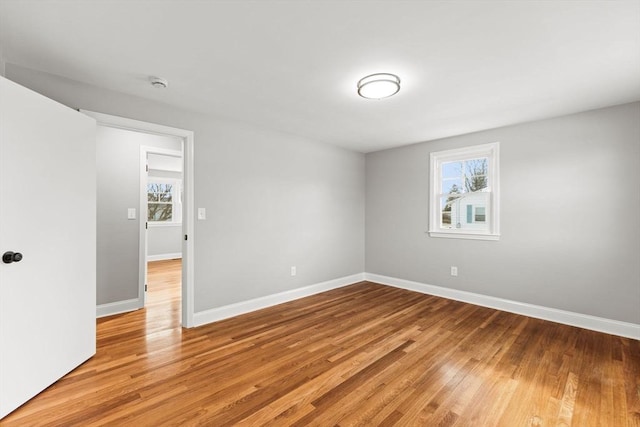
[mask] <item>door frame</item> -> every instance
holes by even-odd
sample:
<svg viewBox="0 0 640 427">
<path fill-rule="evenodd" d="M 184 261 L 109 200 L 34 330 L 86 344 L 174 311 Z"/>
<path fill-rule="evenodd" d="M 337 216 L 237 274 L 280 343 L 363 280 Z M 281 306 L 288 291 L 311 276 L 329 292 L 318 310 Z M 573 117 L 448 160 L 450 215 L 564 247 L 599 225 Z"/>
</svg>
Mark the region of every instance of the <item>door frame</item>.
<svg viewBox="0 0 640 427">
<path fill-rule="evenodd" d="M 185 238 L 182 242 L 182 326 L 189 328 L 194 326 L 194 211 L 194 131 L 156 124 L 92 111 L 79 110 L 83 113 L 95 118 L 98 124 L 104 126 L 156 135 L 177 137 L 183 140 L 183 203 L 182 234 Z M 144 287 L 145 283 L 146 257 L 146 236 L 140 239 L 140 263 L 145 265 L 141 267 L 138 297 L 139 308 L 144 307 L 145 295 Z M 146 218 L 142 218 L 142 213 L 147 211 L 140 208 L 140 215 L 141 225 Z"/>
</svg>

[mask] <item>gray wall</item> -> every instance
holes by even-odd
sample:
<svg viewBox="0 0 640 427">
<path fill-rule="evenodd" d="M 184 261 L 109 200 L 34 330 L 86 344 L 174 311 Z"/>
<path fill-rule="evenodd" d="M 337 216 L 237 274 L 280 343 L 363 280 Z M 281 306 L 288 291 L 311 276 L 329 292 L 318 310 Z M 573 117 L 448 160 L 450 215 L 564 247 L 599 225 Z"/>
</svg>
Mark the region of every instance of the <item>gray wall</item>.
<svg viewBox="0 0 640 427">
<path fill-rule="evenodd" d="M 97 303 L 102 304 L 138 298 L 139 248 L 139 234 L 141 217 L 139 209 L 140 201 L 140 146 L 149 146 L 181 150 L 181 140 L 177 138 L 153 135 L 118 129 L 98 126 L 96 139 L 97 179 Z M 135 208 L 137 213 L 135 220 L 127 220 L 127 208 Z"/>
<path fill-rule="evenodd" d="M 195 206 L 207 208 L 207 220 L 195 222 L 195 310 L 199 311 L 363 272 L 364 265 L 364 155 L 297 137 L 173 108 L 168 105 L 101 89 L 7 63 L 7 77 L 73 108 L 81 108 L 195 131 Z M 290 277 L 290 268 L 297 265 L 297 276 Z M 153 96 L 162 96 L 156 91 Z"/>
<path fill-rule="evenodd" d="M 491 130 L 368 154 L 366 158 L 366 271 L 403 279 L 633 323 L 640 324 L 640 226 L 640 102 L 585 113 Z M 491 142 L 501 142 L 501 238 L 498 242 L 434 238 L 425 233 L 428 226 L 429 152 Z M 459 277 L 451 277 L 449 268 L 454 265 L 458 267 Z"/>
<path fill-rule="evenodd" d="M 639 160 L 640 156 L 640 107 L 638 103 L 487 131 L 366 155 L 366 241 L 364 231 L 364 156 L 299 138 L 182 110 L 7 64 L 7 77 L 70 106 L 133 118 L 195 131 L 196 207 L 207 207 L 207 220 L 195 222 L 195 296 L 196 312 L 364 271 L 365 240 L 366 244 L 366 271 L 374 273 L 640 324 L 640 226 Z M 430 238 L 427 233 L 429 168 L 429 151 L 501 141 L 502 237 L 498 242 Z M 451 264 L 459 267 L 459 277 L 448 276 Z M 289 266 L 298 266 L 298 276 L 290 277 Z"/>
<path fill-rule="evenodd" d="M 151 257 L 159 255 L 170 255 L 174 257 L 182 252 L 182 224 L 170 225 L 149 225 L 147 237 L 147 255 Z"/>
<path fill-rule="evenodd" d="M 4 56 L 3 50 L 2 43 L 0 43 L 0 76 L 6 77 L 5 76 L 5 68 L 6 62 Z"/>
</svg>

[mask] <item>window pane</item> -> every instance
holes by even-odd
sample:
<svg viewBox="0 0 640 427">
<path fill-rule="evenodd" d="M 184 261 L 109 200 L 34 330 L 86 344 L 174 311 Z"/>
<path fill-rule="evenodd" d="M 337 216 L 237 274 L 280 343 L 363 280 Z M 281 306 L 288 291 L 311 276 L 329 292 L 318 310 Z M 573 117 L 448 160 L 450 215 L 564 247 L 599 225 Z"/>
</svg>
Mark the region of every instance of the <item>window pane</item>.
<svg viewBox="0 0 640 427">
<path fill-rule="evenodd" d="M 450 228 L 452 219 L 451 216 L 451 211 L 444 211 L 443 210 L 441 219 L 442 227 L 445 228 Z"/>
<path fill-rule="evenodd" d="M 461 177 L 456 177 L 458 178 L 443 179 L 442 182 L 441 194 L 458 194 L 464 192 L 463 183 Z"/>
<path fill-rule="evenodd" d="M 465 185 L 465 190 L 468 192 L 473 192 L 481 190 L 488 187 L 488 158 L 478 158 L 476 159 L 472 159 L 465 161 L 465 169 L 464 173 Z"/>
<path fill-rule="evenodd" d="M 160 222 L 172 220 L 172 204 L 152 203 L 148 203 L 148 221 L 156 221 Z"/>
<path fill-rule="evenodd" d="M 440 207 L 441 227 L 446 228 L 452 228 L 452 214 L 451 210 L 456 200 L 460 197 L 455 195 L 445 195 L 441 197 L 440 203 Z"/>
<path fill-rule="evenodd" d="M 477 192 L 475 193 L 465 193 L 454 197 L 445 195 L 441 197 L 440 211 L 441 225 L 442 228 L 452 228 L 464 230 L 472 230 L 483 231 L 488 229 L 486 205 L 488 205 L 490 194 L 489 192 Z"/>
<path fill-rule="evenodd" d="M 462 176 L 462 162 L 449 162 L 445 163 L 442 163 L 442 178 L 451 178 L 458 177 L 458 178 Z"/>
<path fill-rule="evenodd" d="M 172 200 L 172 194 L 170 193 L 160 193 L 159 196 L 159 201 L 164 202 L 171 202 Z"/>
<path fill-rule="evenodd" d="M 156 193 L 147 193 L 148 197 L 148 201 L 158 201 L 158 194 Z"/>
</svg>

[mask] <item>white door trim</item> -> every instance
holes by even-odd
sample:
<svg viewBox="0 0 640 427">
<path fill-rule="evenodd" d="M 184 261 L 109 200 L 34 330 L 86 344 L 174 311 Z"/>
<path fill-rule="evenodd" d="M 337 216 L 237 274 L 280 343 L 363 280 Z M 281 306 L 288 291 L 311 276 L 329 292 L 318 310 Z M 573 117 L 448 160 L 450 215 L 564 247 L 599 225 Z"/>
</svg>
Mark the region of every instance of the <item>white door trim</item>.
<svg viewBox="0 0 640 427">
<path fill-rule="evenodd" d="M 100 113 L 84 110 L 80 111 L 96 119 L 99 125 L 159 135 L 166 135 L 178 137 L 183 139 L 183 181 L 184 191 L 182 227 L 183 231 L 182 235 L 187 237 L 182 246 L 182 327 L 194 327 L 194 305 L 194 184 L 194 131 L 187 130 Z M 142 292 L 139 296 L 140 303 L 144 304 L 144 277 L 142 283 Z M 145 262 L 146 250 L 143 246 L 140 250 L 145 252 L 140 258 Z M 140 244 L 144 245 L 147 239 L 141 239 Z"/>
</svg>

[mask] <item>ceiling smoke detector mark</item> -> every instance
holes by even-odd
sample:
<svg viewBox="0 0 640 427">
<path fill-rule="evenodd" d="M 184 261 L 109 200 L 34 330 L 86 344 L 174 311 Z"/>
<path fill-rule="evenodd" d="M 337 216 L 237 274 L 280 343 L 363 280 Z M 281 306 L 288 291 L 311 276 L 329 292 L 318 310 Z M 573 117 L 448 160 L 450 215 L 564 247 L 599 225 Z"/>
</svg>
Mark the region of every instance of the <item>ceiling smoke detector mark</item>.
<svg viewBox="0 0 640 427">
<path fill-rule="evenodd" d="M 153 76 L 149 78 L 150 82 L 153 87 L 163 89 L 168 87 L 168 81 L 165 79 L 158 77 L 153 77 Z"/>
</svg>

